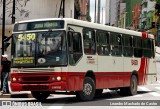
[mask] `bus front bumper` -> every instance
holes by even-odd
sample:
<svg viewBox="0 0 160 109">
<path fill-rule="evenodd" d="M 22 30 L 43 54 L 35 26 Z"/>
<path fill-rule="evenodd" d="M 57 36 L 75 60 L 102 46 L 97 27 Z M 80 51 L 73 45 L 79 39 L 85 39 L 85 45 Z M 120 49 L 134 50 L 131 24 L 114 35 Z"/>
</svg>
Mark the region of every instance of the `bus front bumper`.
<svg viewBox="0 0 160 109">
<path fill-rule="evenodd" d="M 16 83 L 12 82 L 10 84 L 12 92 L 13 91 L 56 91 L 57 90 L 62 91 L 66 91 L 67 89 L 67 83 L 63 81 L 59 82 L 57 82 L 45 84 L 41 83 L 42 84 L 37 83 L 39 84 L 26 84 L 22 83 L 24 84 L 20 83 Z"/>
</svg>

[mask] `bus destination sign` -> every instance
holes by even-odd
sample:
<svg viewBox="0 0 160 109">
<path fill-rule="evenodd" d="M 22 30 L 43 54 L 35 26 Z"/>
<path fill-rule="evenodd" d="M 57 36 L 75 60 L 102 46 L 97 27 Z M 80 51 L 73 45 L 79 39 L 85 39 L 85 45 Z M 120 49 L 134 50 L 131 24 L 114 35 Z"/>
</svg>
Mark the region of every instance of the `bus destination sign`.
<svg viewBox="0 0 160 109">
<path fill-rule="evenodd" d="M 34 29 L 38 29 L 49 28 L 54 28 L 59 26 L 58 22 L 41 22 L 39 23 L 33 23 L 32 25 Z"/>
<path fill-rule="evenodd" d="M 62 20 L 52 20 L 50 21 L 39 21 L 31 22 L 19 23 L 15 24 L 14 29 L 13 31 L 16 32 L 22 31 L 26 31 L 29 30 L 27 31 L 34 30 L 38 30 L 53 29 L 63 29 L 64 27 L 64 21 Z"/>
</svg>

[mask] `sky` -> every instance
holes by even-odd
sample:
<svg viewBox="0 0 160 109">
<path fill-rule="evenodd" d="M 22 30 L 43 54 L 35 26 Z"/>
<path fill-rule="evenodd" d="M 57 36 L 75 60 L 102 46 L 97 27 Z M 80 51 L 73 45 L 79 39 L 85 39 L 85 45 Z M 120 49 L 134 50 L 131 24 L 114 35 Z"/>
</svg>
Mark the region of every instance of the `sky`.
<svg viewBox="0 0 160 109">
<path fill-rule="evenodd" d="M 92 22 L 94 22 L 95 10 L 95 0 L 90 0 L 90 14 Z M 101 0 L 101 12 L 100 16 L 101 18 L 100 22 L 102 22 L 102 7 L 103 9 L 103 24 L 105 24 L 105 9 L 106 5 L 105 7 L 106 3 L 105 1 L 107 0 Z M 97 2 L 98 5 L 98 0 L 96 0 Z M 98 6 L 97 5 L 97 7 L 98 7 Z M 96 12 L 97 12 L 97 11 L 96 10 Z"/>
</svg>

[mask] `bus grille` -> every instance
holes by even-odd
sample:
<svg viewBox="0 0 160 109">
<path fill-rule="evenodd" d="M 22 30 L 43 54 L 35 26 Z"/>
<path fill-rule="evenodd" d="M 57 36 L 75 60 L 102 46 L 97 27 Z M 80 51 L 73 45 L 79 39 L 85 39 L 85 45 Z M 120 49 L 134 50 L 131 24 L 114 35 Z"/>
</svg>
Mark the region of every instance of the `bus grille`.
<svg viewBox="0 0 160 109">
<path fill-rule="evenodd" d="M 34 85 L 32 86 L 23 86 L 21 87 L 25 90 L 47 90 L 49 87 L 45 85 L 35 85 L 37 86 Z"/>
<path fill-rule="evenodd" d="M 22 77 L 22 80 L 27 82 L 36 81 L 48 81 L 49 80 L 49 76 L 37 76 L 33 77 Z"/>
</svg>

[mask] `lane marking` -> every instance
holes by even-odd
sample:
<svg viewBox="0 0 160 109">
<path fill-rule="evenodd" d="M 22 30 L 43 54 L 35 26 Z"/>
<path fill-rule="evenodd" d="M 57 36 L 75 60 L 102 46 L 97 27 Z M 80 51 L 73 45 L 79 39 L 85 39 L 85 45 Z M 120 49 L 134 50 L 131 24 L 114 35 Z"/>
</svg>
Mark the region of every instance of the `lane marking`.
<svg viewBox="0 0 160 109">
<path fill-rule="evenodd" d="M 137 88 L 140 89 L 144 91 L 151 91 L 151 90 L 145 87 L 141 86 Z"/>
<path fill-rule="evenodd" d="M 147 94 L 149 94 L 156 97 L 158 96 L 159 98 L 160 94 L 156 92 L 151 92 L 151 90 L 145 87 L 140 87 L 138 88 L 144 91 L 148 91 L 149 93 Z"/>
<path fill-rule="evenodd" d="M 156 97 L 158 96 L 159 98 L 160 94 L 156 92 L 150 92 L 152 93 L 148 93 Z"/>
<path fill-rule="evenodd" d="M 142 95 L 136 94 L 138 95 L 134 95 L 133 97 L 142 97 Z"/>
<path fill-rule="evenodd" d="M 62 109 L 64 107 L 62 106 L 51 106 L 47 109 Z"/>
<path fill-rule="evenodd" d="M 160 82 L 159 80 L 158 80 L 157 81 L 159 84 Z"/>
<path fill-rule="evenodd" d="M 159 90 L 160 90 L 160 87 L 154 87 Z"/>
</svg>

